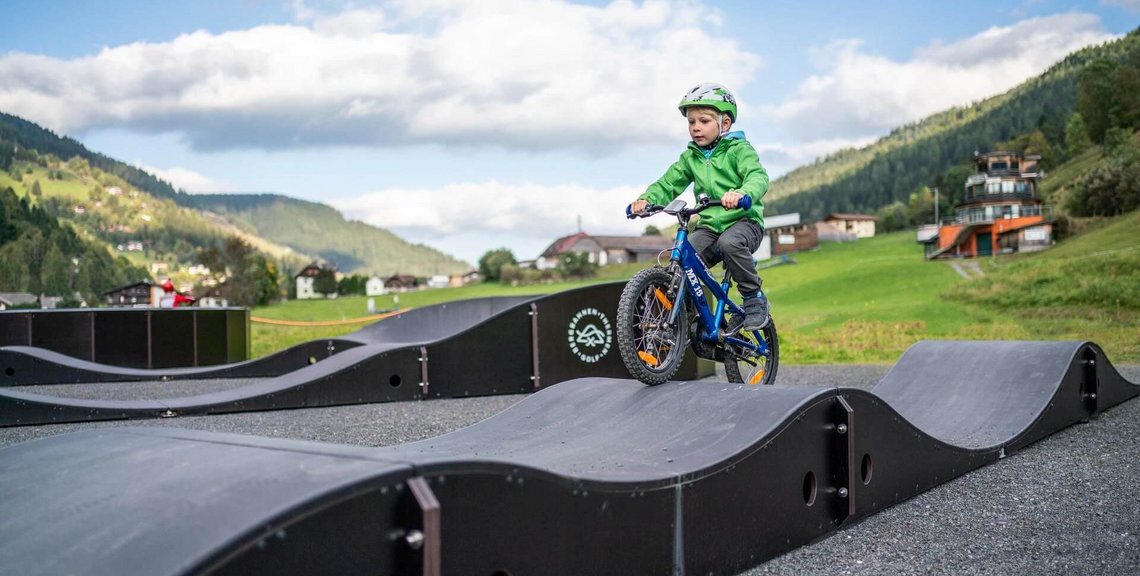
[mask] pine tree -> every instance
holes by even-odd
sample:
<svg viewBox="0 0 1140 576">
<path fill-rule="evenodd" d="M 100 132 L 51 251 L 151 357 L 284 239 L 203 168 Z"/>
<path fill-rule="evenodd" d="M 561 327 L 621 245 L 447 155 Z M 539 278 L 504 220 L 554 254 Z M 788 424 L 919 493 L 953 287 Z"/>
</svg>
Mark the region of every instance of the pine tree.
<svg viewBox="0 0 1140 576">
<path fill-rule="evenodd" d="M 1088 128 L 1079 112 L 1077 112 L 1071 115 L 1065 129 L 1065 153 L 1068 158 L 1072 158 L 1079 155 L 1092 145 L 1088 135 Z"/>
</svg>

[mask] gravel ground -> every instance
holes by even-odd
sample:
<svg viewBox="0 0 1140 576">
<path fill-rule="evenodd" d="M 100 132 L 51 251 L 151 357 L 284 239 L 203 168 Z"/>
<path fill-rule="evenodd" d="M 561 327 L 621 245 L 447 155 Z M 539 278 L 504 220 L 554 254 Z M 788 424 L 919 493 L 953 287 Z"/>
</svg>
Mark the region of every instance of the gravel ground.
<svg viewBox="0 0 1140 576">
<path fill-rule="evenodd" d="M 111 382 L 80 384 L 63 384 L 20 386 L 14 386 L 10 389 L 28 393 L 65 398 L 111 400 L 150 400 L 186 397 L 232 389 L 259 381 L 251 378 L 244 379 L 232 378 L 230 379 L 212 379 L 124 382 Z"/>
<path fill-rule="evenodd" d="M 997 463 L 971 473 L 886 510 L 813 545 L 806 546 L 743 573 L 748 576 L 782 574 L 831 576 L 850 574 L 1099 574 L 1140 574 L 1140 445 L 1140 400 L 1135 399 L 1109 411 L 1090 423 L 1071 427 Z M 0 446 L 85 429 L 118 426 L 163 426 L 370 446 L 388 445 L 436 436 L 485 419 L 525 397 L 523 395 L 427 401 L 152 420 L 87 423 L 0 429 Z M 29 387 L 22 390 L 90 398 L 153 398 L 183 396 L 232 387 L 235 381 L 179 381 L 163 383 L 163 395 L 153 385 L 111 384 Z M 783 366 L 779 373 L 779 384 L 871 387 L 889 370 L 884 366 Z M 1120 372 L 1132 382 L 1140 382 L 1140 366 L 1127 366 Z"/>
</svg>

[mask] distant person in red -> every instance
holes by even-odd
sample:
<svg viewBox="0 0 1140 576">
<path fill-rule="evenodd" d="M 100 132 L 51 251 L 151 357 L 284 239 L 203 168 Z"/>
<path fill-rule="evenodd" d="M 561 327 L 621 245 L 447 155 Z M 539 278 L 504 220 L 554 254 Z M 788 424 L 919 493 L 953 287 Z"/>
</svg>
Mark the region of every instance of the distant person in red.
<svg viewBox="0 0 1140 576">
<path fill-rule="evenodd" d="M 193 305 L 196 299 L 184 295 L 176 291 L 170 279 L 167 279 L 163 284 L 164 296 L 160 299 L 159 308 L 170 308 Z"/>
</svg>

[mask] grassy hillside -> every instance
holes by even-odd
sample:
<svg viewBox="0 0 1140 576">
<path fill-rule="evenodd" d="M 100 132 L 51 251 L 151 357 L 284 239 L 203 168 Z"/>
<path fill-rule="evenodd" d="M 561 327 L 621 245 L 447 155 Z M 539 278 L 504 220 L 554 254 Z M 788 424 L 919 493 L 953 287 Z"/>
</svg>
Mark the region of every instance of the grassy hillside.
<svg viewBox="0 0 1140 576">
<path fill-rule="evenodd" d="M 824 244 L 819 250 L 794 256 L 796 263 L 761 270 L 781 336 L 781 361 L 790 364 L 829 363 L 893 363 L 912 344 L 923 339 L 1087 339 L 1101 344 L 1115 363 L 1140 363 L 1140 276 L 1140 213 L 1134 213 L 1040 254 L 988 259 L 980 262 L 988 276 L 967 281 L 952 270 L 949 262 L 926 262 L 912 232 L 902 232 L 844 244 Z M 300 320 L 352 319 L 366 315 L 366 298 L 344 298 L 325 302 L 304 301 L 254 310 L 253 314 Z M 531 287 L 477 286 L 400 294 L 399 308 L 420 306 L 447 300 L 504 294 L 527 294 L 556 291 L 572 284 Z M 350 332 L 358 326 L 335 329 L 287 329 L 255 324 L 253 347 L 257 356 L 305 340 Z M 603 268 L 605 276 L 594 281 L 630 278 L 638 266 Z M 378 308 L 394 307 L 393 296 L 375 298 Z M 1062 276 L 1045 281 L 1031 274 L 1052 274 L 1055 267 Z"/>
<path fill-rule="evenodd" d="M 1042 74 L 1004 93 L 968 107 L 951 109 L 895 130 L 891 134 L 864 148 L 843 150 L 810 165 L 799 168 L 773 182 L 766 204 L 772 213 L 800 212 L 810 221 L 832 212 L 873 212 L 896 201 L 906 202 L 909 195 L 922 186 L 933 186 L 942 175 L 952 168 L 968 161 L 975 150 L 986 151 L 998 143 L 1038 130 L 1056 147 L 1063 148 L 1064 128 L 1076 105 L 1078 75 L 1089 63 L 1099 59 L 1120 60 L 1140 50 L 1140 32 L 1140 28 L 1118 41 L 1083 49 L 1070 55 Z M 948 192 L 950 202 L 961 186 L 956 183 Z"/>
<path fill-rule="evenodd" d="M 195 247 L 211 244 L 215 239 L 235 234 L 263 253 L 282 261 L 287 267 L 298 268 L 317 258 L 334 263 L 342 273 L 412 274 L 420 276 L 467 272 L 472 266 L 424 245 L 411 244 L 386 231 L 363 223 L 346 221 L 341 214 L 329 206 L 271 194 L 241 195 L 194 195 L 176 191 L 171 185 L 139 169 L 86 149 L 78 141 L 57 135 L 33 123 L 0 112 L 0 187 L 10 187 L 21 196 L 30 196 L 37 181 L 42 195 L 32 198 L 59 217 L 71 220 L 87 236 L 112 245 L 138 240 L 147 244 L 147 253 L 127 255 L 141 263 L 164 260 L 174 264 L 190 264 Z M 137 194 L 111 197 L 105 191 L 114 186 Z M 76 214 L 77 205 L 84 213 Z"/>
<path fill-rule="evenodd" d="M 72 226 L 84 238 L 104 244 L 109 252 L 127 258 L 137 265 L 145 267 L 152 262 L 165 262 L 171 266 L 168 273 L 178 281 L 192 281 L 179 271 L 192 264 L 196 248 L 213 244 L 226 236 L 237 235 L 257 249 L 292 266 L 299 267 L 309 262 L 312 257 L 266 240 L 256 234 L 233 227 L 223 220 L 180 205 L 171 199 L 135 189 L 126 181 L 90 164 L 78 157 L 65 161 L 51 155 L 36 155 L 27 159 L 14 160 L 8 171 L 0 171 L 0 188 L 8 187 Z M 135 241 L 143 242 L 145 249 L 137 252 L 122 252 L 116 247 Z M 109 194 L 114 187 L 123 191 L 118 195 Z M 32 194 L 37 185 L 40 191 L 40 196 Z"/>
<path fill-rule="evenodd" d="M 462 273 L 472 269 L 470 265 L 424 245 L 410 244 L 390 232 L 356 221 L 348 221 L 336 210 L 326 205 L 270 194 L 244 195 L 192 195 L 184 200 L 192 206 L 219 214 L 243 229 L 300 252 L 317 256 L 336 265 L 341 272 L 348 273 L 389 275 L 397 273 L 424 276 L 428 275 Z"/>
<path fill-rule="evenodd" d="M 1101 221 L 1095 229 L 1045 252 L 989 260 L 985 262 L 986 277 L 973 282 L 948 295 L 955 301 L 971 305 L 983 305 L 1013 318 L 1029 333 L 1052 339 L 1092 339 L 1105 348 L 1114 360 L 1118 357 L 1136 361 L 1140 356 L 1140 219 L 1140 212 L 1134 212 L 1109 221 Z"/>
</svg>

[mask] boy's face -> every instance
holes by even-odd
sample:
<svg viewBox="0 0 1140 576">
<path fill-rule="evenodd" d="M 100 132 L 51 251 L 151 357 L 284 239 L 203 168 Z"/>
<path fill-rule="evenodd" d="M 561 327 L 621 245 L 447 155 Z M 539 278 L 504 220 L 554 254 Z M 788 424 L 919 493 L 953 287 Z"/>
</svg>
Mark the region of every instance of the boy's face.
<svg viewBox="0 0 1140 576">
<path fill-rule="evenodd" d="M 690 137 L 698 146 L 707 147 L 715 141 L 726 127 L 722 127 L 718 122 L 718 115 L 715 110 L 707 108 L 687 108 L 686 113 Z M 725 115 L 725 125 L 730 122 L 727 115 Z"/>
</svg>

